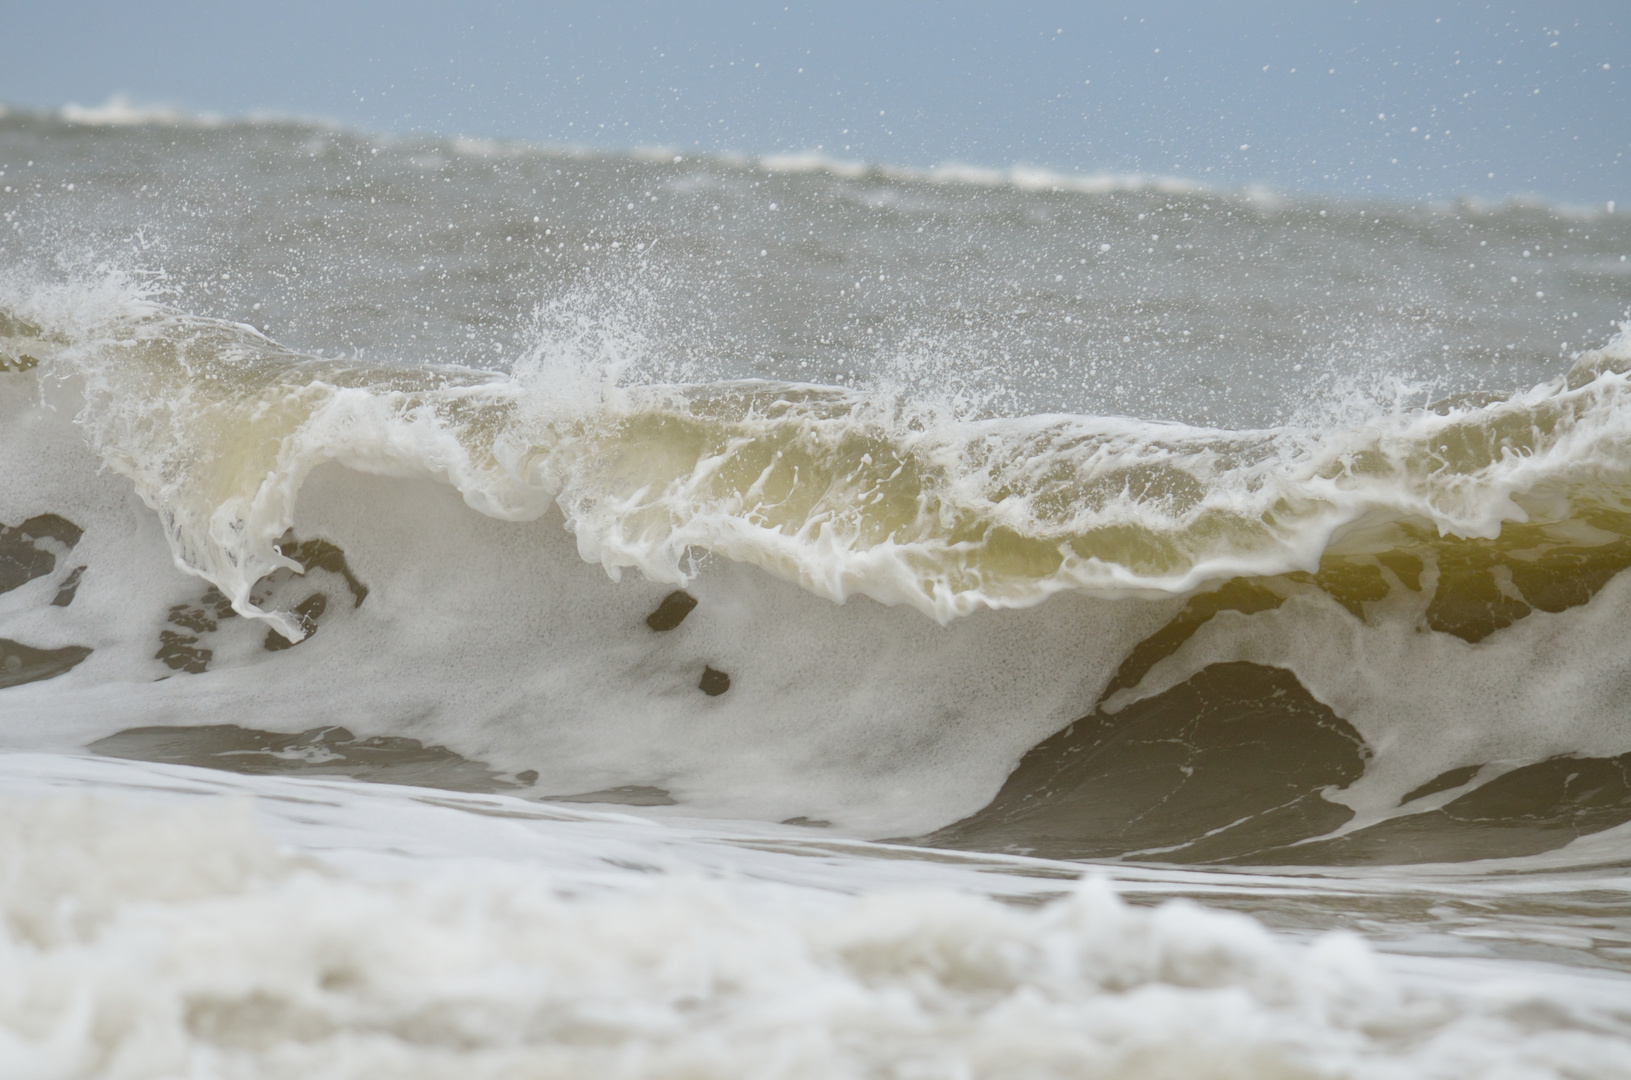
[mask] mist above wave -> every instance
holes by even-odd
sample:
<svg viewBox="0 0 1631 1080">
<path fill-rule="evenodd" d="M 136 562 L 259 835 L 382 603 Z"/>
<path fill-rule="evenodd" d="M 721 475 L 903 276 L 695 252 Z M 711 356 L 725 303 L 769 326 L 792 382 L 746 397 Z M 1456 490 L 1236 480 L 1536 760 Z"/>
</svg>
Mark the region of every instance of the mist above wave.
<svg viewBox="0 0 1631 1080">
<path fill-rule="evenodd" d="M 1626 315 L 1627 217 L 1526 203 L 1423 206 L 1257 192 L 1191 190 L 1146 178 L 1080 179 L 1027 170 L 926 172 L 830 161 L 594 152 L 467 139 L 379 136 L 288 122 L 73 124 L 42 115 L 15 115 L 0 123 L 0 161 L 10 233 L 0 229 L 0 248 L 17 267 L 116 266 L 161 284 L 173 307 L 250 323 L 293 349 L 389 364 L 505 367 L 528 351 L 540 302 L 640 334 L 666 382 L 757 378 L 856 387 L 909 378 L 918 397 L 947 381 L 993 416 L 1065 411 L 1249 428 L 1278 425 L 1353 394 L 1385 400 L 1407 384 L 1422 402 L 1454 392 L 1532 386 Z"/>
</svg>

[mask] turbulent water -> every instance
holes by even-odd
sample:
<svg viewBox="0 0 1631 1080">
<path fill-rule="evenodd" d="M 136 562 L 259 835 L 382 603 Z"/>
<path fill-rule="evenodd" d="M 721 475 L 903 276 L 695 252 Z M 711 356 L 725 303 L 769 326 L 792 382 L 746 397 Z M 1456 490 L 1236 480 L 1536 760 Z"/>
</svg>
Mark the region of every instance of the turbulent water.
<svg viewBox="0 0 1631 1080">
<path fill-rule="evenodd" d="M 1418 205 L 1205 188 L 1170 178 L 894 169 L 814 158 L 729 159 L 361 135 L 292 121 L 230 121 L 109 109 L 0 116 L 0 865 L 0 1070 L 14 1076 L 1631 1077 L 1631 392 L 1631 216 L 1531 202 Z"/>
</svg>

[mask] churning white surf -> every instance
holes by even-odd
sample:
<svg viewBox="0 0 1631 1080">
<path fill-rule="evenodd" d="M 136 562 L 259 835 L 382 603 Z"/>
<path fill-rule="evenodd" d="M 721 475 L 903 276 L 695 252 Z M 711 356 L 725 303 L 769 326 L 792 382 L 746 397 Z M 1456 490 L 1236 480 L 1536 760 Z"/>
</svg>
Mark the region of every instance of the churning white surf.
<svg viewBox="0 0 1631 1080">
<path fill-rule="evenodd" d="M 199 787 L 176 769 L 17 758 L 12 780 L 30 794 L 10 797 L 0 820 L 0 1062 L 9 1076 L 61 1078 L 458 1076 L 896 1078 L 1075 1077 L 1627 1076 L 1627 1034 L 1611 1003 L 1624 980 L 1522 978 L 1498 965 L 1463 960 L 1399 964 L 1343 932 L 1299 942 L 1273 937 L 1254 921 L 1177 901 L 1142 910 L 1125 905 L 1106 881 L 1090 876 L 1039 905 L 1009 905 L 947 885 L 888 883 L 888 866 L 858 858 L 830 873 L 876 884 L 862 897 L 794 881 L 797 865 L 739 849 L 743 878 L 687 863 L 663 828 L 629 818 L 538 814 L 495 797 L 444 810 L 389 789 L 352 800 L 341 785 L 282 780 L 237 781 L 269 803 L 152 794 Z M 592 829 L 625 862 L 643 847 L 654 862 L 642 874 L 540 855 L 574 851 L 578 829 Z M 289 800 L 319 803 L 326 828 L 303 827 Z M 86 784 L 150 787 L 147 795 L 84 795 Z M 460 854 L 431 855 L 436 834 L 458 839 Z M 313 845 L 305 850 L 272 840 L 265 827 Z"/>
</svg>

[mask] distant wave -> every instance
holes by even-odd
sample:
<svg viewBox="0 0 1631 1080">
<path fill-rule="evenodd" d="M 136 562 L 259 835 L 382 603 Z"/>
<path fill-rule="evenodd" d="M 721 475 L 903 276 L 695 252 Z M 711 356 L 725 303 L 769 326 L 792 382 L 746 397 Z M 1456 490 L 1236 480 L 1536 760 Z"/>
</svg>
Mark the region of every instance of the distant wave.
<svg viewBox="0 0 1631 1080">
<path fill-rule="evenodd" d="M 242 114 L 231 114 L 187 109 L 171 105 L 138 101 L 125 94 L 114 94 L 100 104 L 88 106 L 70 102 L 50 114 L 69 124 L 93 127 L 136 127 L 140 126 L 218 129 L 236 126 L 300 126 L 323 130 L 339 130 L 340 125 L 324 118 L 269 110 L 257 110 Z M 0 104 L 0 117 L 10 112 Z M 28 110 L 15 110 L 26 115 Z"/>
<path fill-rule="evenodd" d="M 1187 178 L 1150 174 L 1098 172 L 1082 174 L 1018 164 L 1005 169 L 953 162 L 927 168 L 840 158 L 817 150 L 751 155 L 727 151 L 706 153 L 662 146 L 643 146 L 620 150 L 576 144 L 497 139 L 466 135 L 438 137 L 452 153 L 483 158 L 542 154 L 630 156 L 640 160 L 697 159 L 724 166 L 782 173 L 825 172 L 847 180 L 873 176 L 886 180 L 986 187 L 1012 187 L 1019 190 L 1099 194 L 1123 191 L 1152 191 L 1177 195 L 1209 190 L 1208 186 Z M 324 118 L 272 111 L 231 114 L 186 109 L 171 105 L 140 102 L 125 94 L 114 94 L 99 105 L 66 104 L 54 112 L 40 113 L 0 105 L 0 115 L 47 115 L 71 124 L 94 127 L 166 126 L 213 129 L 244 125 L 304 126 L 325 131 L 347 130 L 346 126 Z M 396 138 L 391 135 L 352 129 L 360 137 Z"/>
<path fill-rule="evenodd" d="M 347 131 L 359 137 L 395 141 L 402 138 L 431 138 L 454 154 L 483 158 L 543 155 L 626 157 L 649 161 L 701 160 L 726 168 L 741 168 L 773 173 L 824 173 L 846 180 L 873 178 L 881 180 L 1096 195 L 1124 192 L 1150 192 L 1173 195 L 1215 193 L 1242 196 L 1255 203 L 1276 204 L 1291 193 L 1258 183 L 1226 189 L 1188 177 L 1153 173 L 1099 171 L 1083 173 L 1017 163 L 1006 168 L 951 161 L 928 167 L 838 157 L 817 149 L 755 154 L 728 151 L 699 151 L 660 145 L 616 149 L 583 144 L 504 139 L 466 135 L 403 135 L 358 129 L 327 118 L 269 110 L 229 114 L 138 101 L 125 94 L 115 94 L 99 105 L 67 104 L 56 110 L 44 112 L 0 104 L 0 117 L 47 116 L 78 126 L 114 128 L 140 126 L 218 129 L 239 126 L 294 126 L 332 133 Z M 1509 206 L 1532 206 L 1586 221 L 1616 210 L 1614 205 L 1555 202 L 1530 194 L 1516 193 L 1504 200 L 1455 199 L 1455 206 L 1486 212 Z"/>
</svg>

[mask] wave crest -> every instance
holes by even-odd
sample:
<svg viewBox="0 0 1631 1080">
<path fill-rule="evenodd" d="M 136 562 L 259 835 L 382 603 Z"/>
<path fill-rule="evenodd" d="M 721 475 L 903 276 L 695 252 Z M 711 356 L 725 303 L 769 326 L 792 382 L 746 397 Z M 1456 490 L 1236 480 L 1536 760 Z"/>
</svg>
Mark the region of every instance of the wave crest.
<svg viewBox="0 0 1631 1080">
<path fill-rule="evenodd" d="M 533 362 L 510 374 L 455 368 L 408 370 L 297 354 L 248 328 L 129 298 L 93 319 L 24 311 L 5 315 L 6 353 L 44 360 L 50 373 L 83 383 L 82 422 L 107 465 L 128 476 L 163 520 L 178 562 L 219 586 L 242 613 L 267 618 L 296 640 L 300 629 L 287 614 L 257 611 L 248 598 L 254 581 L 289 562 L 277 550 L 305 475 L 327 461 L 383 475 L 431 477 L 457 488 L 471 507 L 496 518 L 530 520 L 559 504 L 584 556 L 614 575 L 630 567 L 657 581 L 685 583 L 700 551 L 755 565 L 837 602 L 857 592 L 888 604 L 908 604 L 943 622 L 983 607 L 1027 607 L 1060 590 L 1177 594 L 1232 577 L 1318 571 L 1323 556 L 1345 546 L 1407 545 L 1426 535 L 1497 538 L 1508 521 L 1554 527 L 1625 508 L 1631 489 L 1628 390 L 1631 332 L 1580 358 L 1568 375 L 1503 399 L 1418 410 L 1394 409 L 1348 425 L 1231 431 L 1110 417 L 1058 415 L 972 420 L 900 395 L 761 381 L 649 386 Z"/>
</svg>

